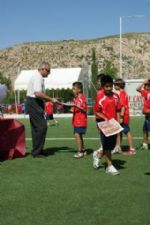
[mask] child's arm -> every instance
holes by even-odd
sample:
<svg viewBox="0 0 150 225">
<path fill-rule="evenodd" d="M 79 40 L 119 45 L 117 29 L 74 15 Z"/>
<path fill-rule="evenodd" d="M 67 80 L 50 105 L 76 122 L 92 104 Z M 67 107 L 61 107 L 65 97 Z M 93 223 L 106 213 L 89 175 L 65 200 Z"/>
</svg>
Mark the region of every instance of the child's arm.
<svg viewBox="0 0 150 225">
<path fill-rule="evenodd" d="M 150 115 L 150 109 L 146 109 L 148 110 L 143 110 L 143 114 L 148 115 Z"/>
<path fill-rule="evenodd" d="M 74 105 L 74 107 L 76 107 L 82 111 L 82 112 L 86 113 L 87 111 L 88 110 L 78 105 Z"/>
<path fill-rule="evenodd" d="M 74 106 L 73 106 L 68 110 L 72 113 L 74 112 Z"/>
<path fill-rule="evenodd" d="M 143 88 L 144 84 L 145 84 L 149 81 L 148 80 L 144 80 L 144 82 L 137 87 L 136 90 L 136 91 L 141 92 Z"/>
<path fill-rule="evenodd" d="M 97 117 L 102 119 L 106 121 L 108 120 L 106 116 L 101 112 L 95 112 L 95 114 Z"/>
<path fill-rule="evenodd" d="M 118 110 L 116 114 L 117 114 L 117 120 L 120 124 L 121 122 L 122 124 L 123 120 L 121 120 L 120 116 L 120 112 Z"/>
<path fill-rule="evenodd" d="M 122 106 L 121 109 L 120 114 L 118 111 L 117 114 L 119 114 L 119 119 L 117 120 L 121 123 L 123 123 L 124 116 L 126 107 L 124 106 Z"/>
<path fill-rule="evenodd" d="M 78 108 L 80 110 L 85 113 L 87 112 L 87 109 L 84 108 L 78 105 L 74 105 L 74 103 L 71 108 L 68 110 L 73 113 L 74 111 L 74 107 Z"/>
<path fill-rule="evenodd" d="M 83 113 L 87 113 L 87 106 L 86 101 L 84 97 L 83 97 L 73 106 L 75 107 Z"/>
</svg>

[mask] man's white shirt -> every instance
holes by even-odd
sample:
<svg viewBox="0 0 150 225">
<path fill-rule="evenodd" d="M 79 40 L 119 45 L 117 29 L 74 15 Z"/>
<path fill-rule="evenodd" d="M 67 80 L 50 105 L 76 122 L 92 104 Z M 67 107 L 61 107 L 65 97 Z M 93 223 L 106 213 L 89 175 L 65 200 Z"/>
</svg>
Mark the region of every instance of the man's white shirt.
<svg viewBox="0 0 150 225">
<path fill-rule="evenodd" d="M 31 97 L 36 98 L 35 93 L 36 92 L 43 92 L 43 94 L 45 90 L 44 79 L 41 74 L 37 71 L 37 72 L 34 73 L 29 81 L 27 88 L 27 96 Z"/>
</svg>

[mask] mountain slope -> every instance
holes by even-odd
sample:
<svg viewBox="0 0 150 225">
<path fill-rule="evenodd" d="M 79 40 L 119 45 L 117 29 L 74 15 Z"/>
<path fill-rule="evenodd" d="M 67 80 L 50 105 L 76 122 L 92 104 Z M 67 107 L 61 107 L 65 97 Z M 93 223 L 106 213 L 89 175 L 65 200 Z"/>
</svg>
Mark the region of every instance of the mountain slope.
<svg viewBox="0 0 150 225">
<path fill-rule="evenodd" d="M 10 77 L 12 81 L 15 79 L 19 71 L 25 69 L 33 69 L 37 68 L 38 63 L 44 60 L 50 62 L 53 68 L 66 67 L 76 67 L 81 66 L 86 63 L 91 65 L 91 60 L 92 48 L 96 48 L 97 62 L 98 60 L 99 71 L 103 68 L 105 60 L 112 61 L 118 70 L 118 76 L 119 74 L 119 43 L 120 43 L 118 35 L 109 37 L 90 40 L 66 40 L 54 42 L 41 42 L 25 43 L 20 45 L 16 45 L 12 47 L 0 50 L 0 71 L 5 75 Z M 129 34 L 125 34 L 123 37 L 122 51 L 123 53 L 123 72 L 124 78 L 128 79 L 137 78 L 146 78 L 150 77 L 150 33 L 133 33 Z"/>
</svg>

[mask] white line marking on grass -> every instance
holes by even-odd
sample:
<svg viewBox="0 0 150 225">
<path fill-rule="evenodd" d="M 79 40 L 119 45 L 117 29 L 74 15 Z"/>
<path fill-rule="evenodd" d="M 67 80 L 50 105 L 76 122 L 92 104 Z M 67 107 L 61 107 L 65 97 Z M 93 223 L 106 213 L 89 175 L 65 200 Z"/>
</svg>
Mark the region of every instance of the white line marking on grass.
<svg viewBox="0 0 150 225">
<path fill-rule="evenodd" d="M 46 141 L 48 141 L 55 140 L 53 141 L 58 140 L 58 141 L 65 140 L 75 140 L 75 138 L 69 138 L 64 137 L 60 138 L 46 138 Z M 92 138 L 88 137 L 90 138 L 86 137 L 88 138 L 84 138 L 84 140 L 99 140 L 99 138 L 91 137 Z M 143 137 L 135 137 L 132 139 L 138 140 L 143 139 Z M 32 140 L 32 138 L 26 138 L 27 142 L 28 141 Z M 125 136 L 123 139 L 127 139 Z"/>
</svg>

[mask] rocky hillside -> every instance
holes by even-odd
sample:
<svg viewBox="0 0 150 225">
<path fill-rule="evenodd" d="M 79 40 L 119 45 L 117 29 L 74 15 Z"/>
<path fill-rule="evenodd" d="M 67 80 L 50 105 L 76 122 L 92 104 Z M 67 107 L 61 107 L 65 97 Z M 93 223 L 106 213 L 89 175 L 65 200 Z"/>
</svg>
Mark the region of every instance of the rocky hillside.
<svg viewBox="0 0 150 225">
<path fill-rule="evenodd" d="M 0 72 L 10 77 L 13 82 L 14 80 L 20 70 L 27 69 L 33 69 L 37 68 L 38 63 L 44 60 L 50 62 L 53 68 L 68 67 L 77 67 L 81 66 L 86 63 L 91 65 L 91 58 L 92 48 L 95 48 L 98 62 L 99 70 L 103 68 L 105 60 L 112 61 L 118 69 L 118 76 L 119 74 L 119 36 L 108 37 L 99 39 L 78 41 L 76 40 L 66 40 L 54 42 L 43 42 L 25 43 L 20 45 L 16 45 L 12 47 L 0 50 Z M 150 33 L 134 33 L 132 34 L 127 34 L 123 36 L 123 74 L 126 79 L 139 78 L 146 78 L 150 77 Z"/>
</svg>

